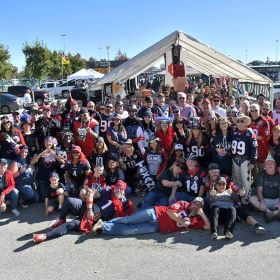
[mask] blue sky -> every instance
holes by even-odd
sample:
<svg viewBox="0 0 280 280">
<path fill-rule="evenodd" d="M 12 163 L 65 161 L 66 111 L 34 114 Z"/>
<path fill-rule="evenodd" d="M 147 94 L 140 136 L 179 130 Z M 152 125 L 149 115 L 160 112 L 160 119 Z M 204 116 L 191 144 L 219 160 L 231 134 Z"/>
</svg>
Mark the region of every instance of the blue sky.
<svg viewBox="0 0 280 280">
<path fill-rule="evenodd" d="M 110 46 L 110 57 L 113 58 L 119 49 L 130 57 L 135 55 L 175 30 L 181 30 L 214 48 L 234 58 L 245 62 L 245 54 L 247 49 L 248 62 L 257 59 L 266 60 L 267 55 L 273 61 L 276 56 L 276 40 L 280 39 L 280 26 L 279 21 L 280 1 L 274 0 L 261 1 L 245 0 L 225 1 L 219 0 L 189 1 L 169 0 L 146 0 L 139 1 L 127 0 L 95 0 L 82 0 L 78 1 L 54 0 L 43 1 L 39 0 L 10 0 L 0 2 L 1 17 L 0 26 L 0 43 L 8 46 L 11 56 L 11 63 L 22 69 L 25 63 L 22 47 L 24 42 L 32 42 L 38 39 L 43 41 L 51 50 L 63 50 L 63 39 L 60 34 L 66 34 L 65 41 L 66 51 L 73 53 L 79 53 L 85 58 L 92 56 L 98 59 L 107 57 L 105 46 Z"/>
</svg>

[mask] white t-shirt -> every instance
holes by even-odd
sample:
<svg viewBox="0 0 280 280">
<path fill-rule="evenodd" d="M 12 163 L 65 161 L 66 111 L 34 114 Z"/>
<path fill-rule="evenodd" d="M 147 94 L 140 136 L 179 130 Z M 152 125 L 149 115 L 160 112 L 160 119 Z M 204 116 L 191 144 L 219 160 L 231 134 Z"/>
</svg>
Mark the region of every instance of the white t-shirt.
<svg viewBox="0 0 280 280">
<path fill-rule="evenodd" d="M 273 110 L 272 117 L 275 122 L 275 125 L 278 125 L 276 124 L 280 125 L 280 113 L 276 113 L 278 112 L 275 110 Z"/>
</svg>

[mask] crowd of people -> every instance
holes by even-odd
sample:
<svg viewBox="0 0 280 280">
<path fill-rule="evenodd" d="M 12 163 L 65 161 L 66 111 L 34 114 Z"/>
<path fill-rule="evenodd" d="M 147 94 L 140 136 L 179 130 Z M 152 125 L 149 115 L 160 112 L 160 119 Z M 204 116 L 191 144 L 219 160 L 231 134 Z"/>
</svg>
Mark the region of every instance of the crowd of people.
<svg viewBox="0 0 280 280">
<path fill-rule="evenodd" d="M 150 94 L 145 96 L 130 95 L 123 100 L 118 96 L 107 94 L 105 102 L 96 104 L 89 100 L 84 107 L 79 101 L 70 98 L 67 107 L 60 101 L 21 113 L 13 112 L 12 119 L 7 116 L 1 116 L 0 147 L 0 212 L 4 212 L 9 208 L 17 218 L 31 203 L 43 202 L 45 206 L 41 217 L 58 214 L 58 218 L 47 233 L 34 233 L 34 241 L 39 243 L 51 238 L 61 236 L 73 230 L 89 233 L 109 235 L 134 235 L 159 231 L 163 233 L 192 229 L 204 229 L 210 231 L 212 239 L 217 239 L 220 234 L 229 239 L 233 238 L 236 220 L 241 219 L 254 228 L 257 234 L 265 233 L 265 226 L 248 213 L 249 205 L 256 210 L 263 212 L 265 221 L 269 222 L 280 218 L 280 99 L 276 99 L 274 106 L 261 93 L 253 103 L 248 94 L 235 98 L 222 86 L 214 84 L 198 89 L 186 87 L 185 92 L 171 92 L 171 87 L 160 85 L 157 94 L 150 89 Z M 143 203 L 133 204 L 133 196 L 140 196 Z M 73 220 L 66 220 L 69 214 L 75 215 Z M 224 225 L 223 235 L 219 231 L 219 225 Z"/>
</svg>

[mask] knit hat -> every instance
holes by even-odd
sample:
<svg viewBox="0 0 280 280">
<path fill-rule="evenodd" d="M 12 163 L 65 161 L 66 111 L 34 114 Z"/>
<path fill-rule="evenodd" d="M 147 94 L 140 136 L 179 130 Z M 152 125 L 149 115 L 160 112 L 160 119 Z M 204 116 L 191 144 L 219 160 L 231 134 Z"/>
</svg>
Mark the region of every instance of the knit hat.
<svg viewBox="0 0 280 280">
<path fill-rule="evenodd" d="M 218 171 L 216 170 L 220 171 L 219 165 L 216 163 L 210 163 L 208 167 L 208 171 Z"/>
</svg>

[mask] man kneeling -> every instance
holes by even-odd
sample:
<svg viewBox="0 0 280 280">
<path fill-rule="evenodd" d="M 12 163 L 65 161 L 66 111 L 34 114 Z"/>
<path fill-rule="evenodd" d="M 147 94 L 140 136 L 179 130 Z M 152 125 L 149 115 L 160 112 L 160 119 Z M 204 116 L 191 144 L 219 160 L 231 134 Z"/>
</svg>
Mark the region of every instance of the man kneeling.
<svg viewBox="0 0 280 280">
<path fill-rule="evenodd" d="M 180 201 L 170 206 L 156 206 L 142 210 L 130 216 L 113 219 L 104 223 L 101 219 L 93 226 L 93 232 L 101 231 L 105 235 L 111 235 L 113 236 L 118 235 L 122 236 L 137 235 L 156 232 L 166 233 L 187 230 L 190 228 L 205 229 L 210 229 L 210 224 L 208 219 L 202 209 L 204 202 L 202 198 L 198 197 L 191 203 Z"/>
</svg>

